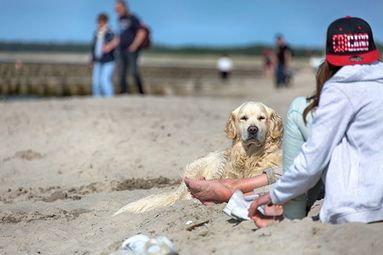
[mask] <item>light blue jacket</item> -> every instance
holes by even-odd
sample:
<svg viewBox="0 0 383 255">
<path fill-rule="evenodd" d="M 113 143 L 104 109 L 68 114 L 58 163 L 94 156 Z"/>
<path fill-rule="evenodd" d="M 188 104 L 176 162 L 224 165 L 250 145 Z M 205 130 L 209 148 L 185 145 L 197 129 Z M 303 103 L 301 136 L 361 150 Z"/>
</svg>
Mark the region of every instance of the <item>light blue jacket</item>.
<svg viewBox="0 0 383 255">
<path fill-rule="evenodd" d="M 324 174 L 325 184 L 325 198 L 320 214 L 321 221 L 325 223 L 368 222 L 383 220 L 383 65 L 380 61 L 370 65 L 360 65 L 346 66 L 339 70 L 324 86 L 319 105 L 315 112 L 315 116 L 312 125 L 311 134 L 308 139 L 303 145 L 299 154 L 295 159 L 294 163 L 272 187 L 270 194 L 273 203 L 281 204 L 303 193 L 316 184 L 320 177 Z"/>
<path fill-rule="evenodd" d="M 292 165 L 295 158 L 299 153 L 301 147 L 310 135 L 313 116 L 313 111 L 310 112 L 306 117 L 307 124 L 304 123 L 303 114 L 304 109 L 308 106 L 308 102 L 306 97 L 298 97 L 293 100 L 290 106 L 287 115 L 287 120 L 284 125 L 283 150 L 283 172 L 286 172 L 291 165 Z"/>
</svg>

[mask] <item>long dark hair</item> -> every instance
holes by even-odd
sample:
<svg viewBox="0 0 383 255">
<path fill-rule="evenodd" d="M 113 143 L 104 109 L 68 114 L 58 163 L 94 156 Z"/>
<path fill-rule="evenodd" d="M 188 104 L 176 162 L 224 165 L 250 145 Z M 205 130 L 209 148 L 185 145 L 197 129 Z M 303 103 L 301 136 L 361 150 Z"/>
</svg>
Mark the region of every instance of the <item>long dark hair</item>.
<svg viewBox="0 0 383 255">
<path fill-rule="evenodd" d="M 310 102 L 303 112 L 303 119 L 305 124 L 307 125 L 307 115 L 316 108 L 319 104 L 321 92 L 325 82 L 329 80 L 342 66 L 336 66 L 332 65 L 326 61 L 324 61 L 319 67 L 316 76 L 316 89 L 315 93 L 311 96 L 306 99 Z"/>
</svg>

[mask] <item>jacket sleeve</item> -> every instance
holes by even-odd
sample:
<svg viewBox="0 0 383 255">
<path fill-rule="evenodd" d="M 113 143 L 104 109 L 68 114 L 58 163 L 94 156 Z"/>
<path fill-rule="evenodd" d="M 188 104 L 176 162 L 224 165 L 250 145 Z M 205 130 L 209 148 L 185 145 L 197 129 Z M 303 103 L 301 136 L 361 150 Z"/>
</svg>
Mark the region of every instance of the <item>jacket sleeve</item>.
<svg viewBox="0 0 383 255">
<path fill-rule="evenodd" d="M 340 143 L 344 136 L 348 127 L 350 121 L 354 116 L 352 104 L 347 96 L 340 89 L 335 87 L 331 82 L 327 82 L 322 90 L 319 106 L 316 111 L 312 126 L 311 134 L 306 143 L 302 145 L 300 152 L 292 164 L 282 176 L 273 186 L 270 192 L 271 199 L 274 204 L 282 204 L 289 200 L 302 194 L 315 185 L 320 178 L 322 174 L 323 169 L 325 169 L 329 162 L 334 148 Z"/>
<path fill-rule="evenodd" d="M 114 38 L 115 36 L 112 30 L 108 30 L 107 34 L 105 36 L 105 40 L 107 43 L 111 42 Z"/>
<path fill-rule="evenodd" d="M 138 31 L 141 27 L 141 23 L 142 24 L 140 20 L 137 16 L 133 15 L 132 24 L 132 28 L 133 26 L 134 31 Z"/>
</svg>

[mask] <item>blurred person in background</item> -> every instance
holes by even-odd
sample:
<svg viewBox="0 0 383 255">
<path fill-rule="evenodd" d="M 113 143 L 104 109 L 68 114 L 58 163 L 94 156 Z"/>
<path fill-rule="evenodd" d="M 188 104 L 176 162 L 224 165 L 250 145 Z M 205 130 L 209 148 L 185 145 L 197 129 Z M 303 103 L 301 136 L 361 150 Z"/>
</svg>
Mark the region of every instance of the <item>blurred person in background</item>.
<svg viewBox="0 0 383 255">
<path fill-rule="evenodd" d="M 277 35 L 276 38 L 276 47 L 275 51 L 276 57 L 275 80 L 276 89 L 277 88 L 285 87 L 289 86 L 290 81 L 292 77 L 291 69 L 292 53 L 291 49 L 290 48 L 285 41 L 284 37 L 281 35 Z"/>
<path fill-rule="evenodd" d="M 97 18 L 98 27 L 95 32 L 92 44 L 92 48 L 91 52 L 92 60 L 91 66 L 93 67 L 92 80 L 92 92 L 93 96 L 105 96 L 109 97 L 113 96 L 113 83 L 112 79 L 115 66 L 114 48 L 110 48 L 110 50 L 106 52 L 103 50 L 104 46 L 109 43 L 114 39 L 114 35 L 108 26 L 108 16 L 104 13 L 100 13 Z"/>
<path fill-rule="evenodd" d="M 265 49 L 262 51 L 263 61 L 263 66 L 264 76 L 268 78 L 272 78 L 273 77 L 275 58 L 274 53 L 272 49 Z"/>
<path fill-rule="evenodd" d="M 107 51 L 114 47 L 119 46 L 120 70 L 119 69 L 120 87 L 120 93 L 126 93 L 130 92 L 126 77 L 128 69 L 130 75 L 132 76 L 137 87 L 137 89 L 140 94 L 144 94 L 142 82 L 137 63 L 141 47 L 146 39 L 146 31 L 138 18 L 130 12 L 126 2 L 122 0 L 117 0 L 115 4 L 115 10 L 118 15 L 119 33 L 119 37 L 114 40 L 111 44 L 106 45 L 104 50 Z"/>
<path fill-rule="evenodd" d="M 219 75 L 222 80 L 222 81 L 226 81 L 229 77 L 233 68 L 233 63 L 229 56 L 225 53 L 218 59 L 217 64 L 217 68 L 219 72 Z"/>
</svg>

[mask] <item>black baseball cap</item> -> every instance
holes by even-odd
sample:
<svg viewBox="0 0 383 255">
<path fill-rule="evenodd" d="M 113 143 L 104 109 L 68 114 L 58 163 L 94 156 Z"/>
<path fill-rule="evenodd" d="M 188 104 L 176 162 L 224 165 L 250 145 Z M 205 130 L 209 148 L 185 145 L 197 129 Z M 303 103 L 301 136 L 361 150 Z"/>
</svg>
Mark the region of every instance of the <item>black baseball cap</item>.
<svg viewBox="0 0 383 255">
<path fill-rule="evenodd" d="M 330 24 L 327 31 L 326 52 L 326 60 L 331 64 L 337 66 L 360 64 L 369 64 L 379 59 L 379 53 L 374 42 L 371 28 L 367 22 L 360 18 L 347 16 L 347 17 L 338 19 Z"/>
</svg>

